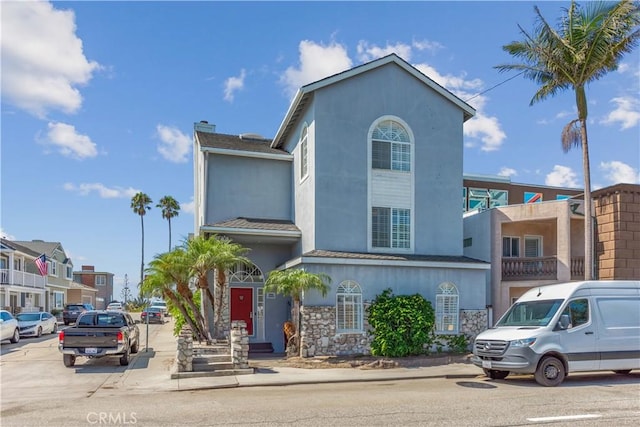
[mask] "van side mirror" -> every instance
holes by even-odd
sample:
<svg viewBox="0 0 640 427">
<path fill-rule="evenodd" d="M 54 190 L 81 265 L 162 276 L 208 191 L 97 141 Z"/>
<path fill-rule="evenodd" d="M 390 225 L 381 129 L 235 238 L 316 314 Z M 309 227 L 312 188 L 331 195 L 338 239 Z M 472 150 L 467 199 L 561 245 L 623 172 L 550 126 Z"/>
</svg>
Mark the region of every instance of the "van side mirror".
<svg viewBox="0 0 640 427">
<path fill-rule="evenodd" d="M 567 330 L 570 324 L 570 319 L 568 314 L 562 314 L 558 323 L 558 325 L 561 330 Z"/>
</svg>

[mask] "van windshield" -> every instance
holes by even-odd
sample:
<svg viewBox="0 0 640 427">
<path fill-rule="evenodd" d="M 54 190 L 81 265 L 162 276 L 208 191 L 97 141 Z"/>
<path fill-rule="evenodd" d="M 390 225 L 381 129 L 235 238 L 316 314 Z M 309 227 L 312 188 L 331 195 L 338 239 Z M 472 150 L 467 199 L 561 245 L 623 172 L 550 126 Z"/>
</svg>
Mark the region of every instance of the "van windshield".
<svg viewBox="0 0 640 427">
<path fill-rule="evenodd" d="M 500 319 L 496 324 L 495 327 L 506 326 L 534 326 L 536 327 L 547 326 L 558 310 L 564 300 L 558 299 L 556 300 L 530 301 L 518 302 L 513 305 Z"/>
</svg>

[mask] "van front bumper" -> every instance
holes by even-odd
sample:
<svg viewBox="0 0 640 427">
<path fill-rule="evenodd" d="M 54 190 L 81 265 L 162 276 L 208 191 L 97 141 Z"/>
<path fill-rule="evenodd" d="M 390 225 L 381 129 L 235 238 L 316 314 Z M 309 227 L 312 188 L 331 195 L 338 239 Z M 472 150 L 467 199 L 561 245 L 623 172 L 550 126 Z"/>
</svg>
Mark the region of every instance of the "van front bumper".
<svg viewBox="0 0 640 427">
<path fill-rule="evenodd" d="M 535 352 L 530 347 L 522 348 L 516 348 L 508 347 L 504 354 L 498 355 L 493 354 L 489 355 L 484 355 L 475 351 L 471 359 L 472 363 L 480 368 L 487 369 L 513 372 L 514 373 L 525 373 L 530 374 L 535 372 L 537 366 L 541 356 Z"/>
</svg>

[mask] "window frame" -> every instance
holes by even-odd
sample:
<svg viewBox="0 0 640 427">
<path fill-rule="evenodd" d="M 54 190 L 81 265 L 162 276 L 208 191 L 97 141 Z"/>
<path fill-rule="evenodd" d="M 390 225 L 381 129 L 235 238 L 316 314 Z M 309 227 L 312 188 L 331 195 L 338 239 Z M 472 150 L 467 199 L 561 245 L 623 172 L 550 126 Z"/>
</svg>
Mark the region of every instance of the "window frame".
<svg viewBox="0 0 640 427">
<path fill-rule="evenodd" d="M 106 286 L 106 275 L 100 274 L 96 275 L 95 276 L 95 282 L 94 282 L 96 286 Z"/>
<path fill-rule="evenodd" d="M 358 283 L 352 280 L 345 280 L 338 285 L 336 292 L 336 333 L 362 333 L 364 329 L 364 318 L 363 313 L 364 309 L 362 295 L 362 288 Z M 346 320 L 347 314 L 350 320 Z"/>
<path fill-rule="evenodd" d="M 373 129 L 370 137 L 371 153 L 371 169 L 386 170 L 403 173 L 411 173 L 413 164 L 413 151 L 411 135 L 404 124 L 399 121 L 392 118 L 385 118 L 378 121 Z M 389 139 L 375 136 L 376 132 L 383 134 L 393 134 Z M 386 130 L 381 127 L 387 123 L 390 125 Z M 398 131 L 394 132 L 394 126 Z M 388 155 L 388 158 L 382 155 Z"/>
<path fill-rule="evenodd" d="M 300 181 L 303 181 L 309 174 L 308 138 L 308 125 L 305 123 L 303 126 L 300 137 L 299 146 L 300 144 Z"/>
<path fill-rule="evenodd" d="M 390 207 L 372 206 L 371 211 L 371 242 L 372 248 L 379 249 L 390 249 L 407 250 L 411 249 L 411 209 Z M 381 245 L 381 234 L 387 236 L 388 241 L 388 245 Z M 385 211 L 386 215 L 375 215 L 376 210 L 381 211 Z M 376 226 L 384 225 L 386 229 L 382 230 L 377 229 Z M 386 216 L 388 222 L 384 223 L 380 218 Z M 404 219 L 405 223 L 401 223 Z"/>
<path fill-rule="evenodd" d="M 459 312 L 459 292 L 457 287 L 452 282 L 444 282 L 438 286 L 436 293 L 436 305 L 435 309 L 436 319 L 435 329 L 437 334 L 450 335 L 454 335 L 459 333 L 459 323 L 460 319 Z"/>
<path fill-rule="evenodd" d="M 502 236 L 502 258 L 520 258 L 520 236 Z M 509 239 L 509 253 L 507 256 L 505 253 L 505 240 Z M 514 242 L 517 242 L 516 248 L 518 253 L 515 255 L 513 254 Z"/>
</svg>

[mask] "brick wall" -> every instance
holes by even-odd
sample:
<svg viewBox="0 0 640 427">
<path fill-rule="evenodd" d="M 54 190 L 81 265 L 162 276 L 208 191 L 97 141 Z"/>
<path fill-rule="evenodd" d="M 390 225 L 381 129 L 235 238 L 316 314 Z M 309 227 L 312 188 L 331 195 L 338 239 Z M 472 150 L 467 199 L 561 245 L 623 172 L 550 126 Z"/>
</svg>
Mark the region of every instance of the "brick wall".
<svg viewBox="0 0 640 427">
<path fill-rule="evenodd" d="M 597 225 L 596 238 L 596 257 L 598 268 L 598 278 L 604 280 L 640 279 L 640 185 L 626 184 L 619 184 L 592 192 Z"/>
</svg>

